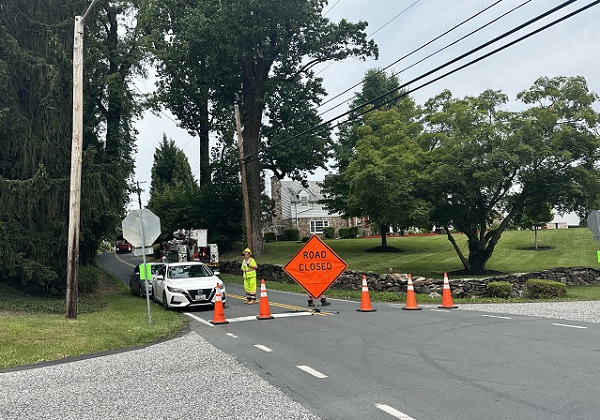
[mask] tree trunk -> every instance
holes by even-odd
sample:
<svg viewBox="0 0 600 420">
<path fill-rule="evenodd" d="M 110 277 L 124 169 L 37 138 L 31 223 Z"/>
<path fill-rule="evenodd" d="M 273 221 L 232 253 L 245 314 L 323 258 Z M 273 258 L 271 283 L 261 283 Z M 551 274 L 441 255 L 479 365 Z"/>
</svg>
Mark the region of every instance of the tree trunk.
<svg viewBox="0 0 600 420">
<path fill-rule="evenodd" d="M 456 252 L 460 259 L 465 271 L 469 271 L 471 267 L 469 262 L 464 256 L 451 233 L 450 229 L 448 227 L 444 226 L 444 230 L 446 233 L 448 239 L 451 243 Z"/>
<path fill-rule="evenodd" d="M 381 247 L 383 248 L 387 248 L 387 233 L 389 229 L 388 225 L 381 224 Z"/>
<path fill-rule="evenodd" d="M 260 136 L 263 109 L 262 108 L 263 80 L 270 66 L 263 66 L 254 63 L 248 59 L 244 64 L 243 75 L 244 99 L 242 117 L 244 126 L 242 134 L 243 139 L 249 204 L 250 210 L 251 232 L 246 232 L 252 246 L 254 255 L 261 255 L 263 251 L 261 198 L 261 166 L 259 153 L 261 141 Z"/>
<path fill-rule="evenodd" d="M 209 130 L 209 120 L 208 99 L 202 100 L 199 106 L 200 119 L 199 138 L 200 168 L 200 176 L 199 183 L 202 187 L 211 185 L 210 159 Z"/>
</svg>

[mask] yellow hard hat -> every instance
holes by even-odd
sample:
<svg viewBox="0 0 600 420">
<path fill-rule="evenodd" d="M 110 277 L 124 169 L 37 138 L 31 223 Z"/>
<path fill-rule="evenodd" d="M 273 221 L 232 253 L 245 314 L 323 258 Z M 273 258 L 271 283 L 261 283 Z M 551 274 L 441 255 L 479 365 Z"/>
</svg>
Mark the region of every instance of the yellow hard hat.
<svg viewBox="0 0 600 420">
<path fill-rule="evenodd" d="M 247 252 L 250 254 L 252 254 L 251 250 L 249 248 L 245 248 L 243 251 L 243 254 Z"/>
</svg>

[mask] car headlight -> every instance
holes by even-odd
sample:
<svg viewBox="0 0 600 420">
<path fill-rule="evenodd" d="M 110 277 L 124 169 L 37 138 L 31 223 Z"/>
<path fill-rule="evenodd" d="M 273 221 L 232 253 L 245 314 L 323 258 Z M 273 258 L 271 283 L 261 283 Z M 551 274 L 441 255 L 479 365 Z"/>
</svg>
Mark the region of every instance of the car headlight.
<svg viewBox="0 0 600 420">
<path fill-rule="evenodd" d="M 184 293 L 184 290 L 182 289 L 169 286 L 167 286 L 167 289 L 172 293 Z"/>
</svg>

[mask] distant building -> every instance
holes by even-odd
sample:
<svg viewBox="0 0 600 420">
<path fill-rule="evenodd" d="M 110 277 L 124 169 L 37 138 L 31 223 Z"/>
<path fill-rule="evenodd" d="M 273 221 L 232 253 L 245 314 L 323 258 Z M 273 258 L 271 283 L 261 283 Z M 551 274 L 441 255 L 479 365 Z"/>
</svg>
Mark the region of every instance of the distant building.
<svg viewBox="0 0 600 420">
<path fill-rule="evenodd" d="M 545 229 L 551 230 L 560 229 L 568 229 L 569 226 L 567 222 L 566 221 L 562 222 L 554 222 L 554 221 L 546 224 Z"/>
<path fill-rule="evenodd" d="M 341 227 L 348 227 L 348 221 L 336 213 L 329 214 L 318 201 L 325 199 L 321 193 L 321 182 L 315 181 L 308 181 L 303 185 L 296 181 L 280 181 L 274 175 L 271 179 L 271 194 L 274 206 L 274 212 L 271 226 L 266 226 L 265 231 L 281 235 L 285 229 L 294 228 L 300 230 L 300 237 L 305 237 L 315 234 L 322 234 L 325 227 L 333 227 L 337 230 Z"/>
</svg>

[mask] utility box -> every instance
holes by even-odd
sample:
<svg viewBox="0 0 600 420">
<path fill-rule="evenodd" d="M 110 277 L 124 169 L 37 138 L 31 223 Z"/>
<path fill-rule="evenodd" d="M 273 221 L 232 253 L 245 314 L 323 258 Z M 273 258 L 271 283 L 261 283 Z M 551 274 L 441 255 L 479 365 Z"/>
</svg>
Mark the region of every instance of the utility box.
<svg viewBox="0 0 600 420">
<path fill-rule="evenodd" d="M 196 241 L 196 245 L 199 247 L 207 247 L 207 229 L 194 229 L 189 231 L 189 238 Z"/>
</svg>

